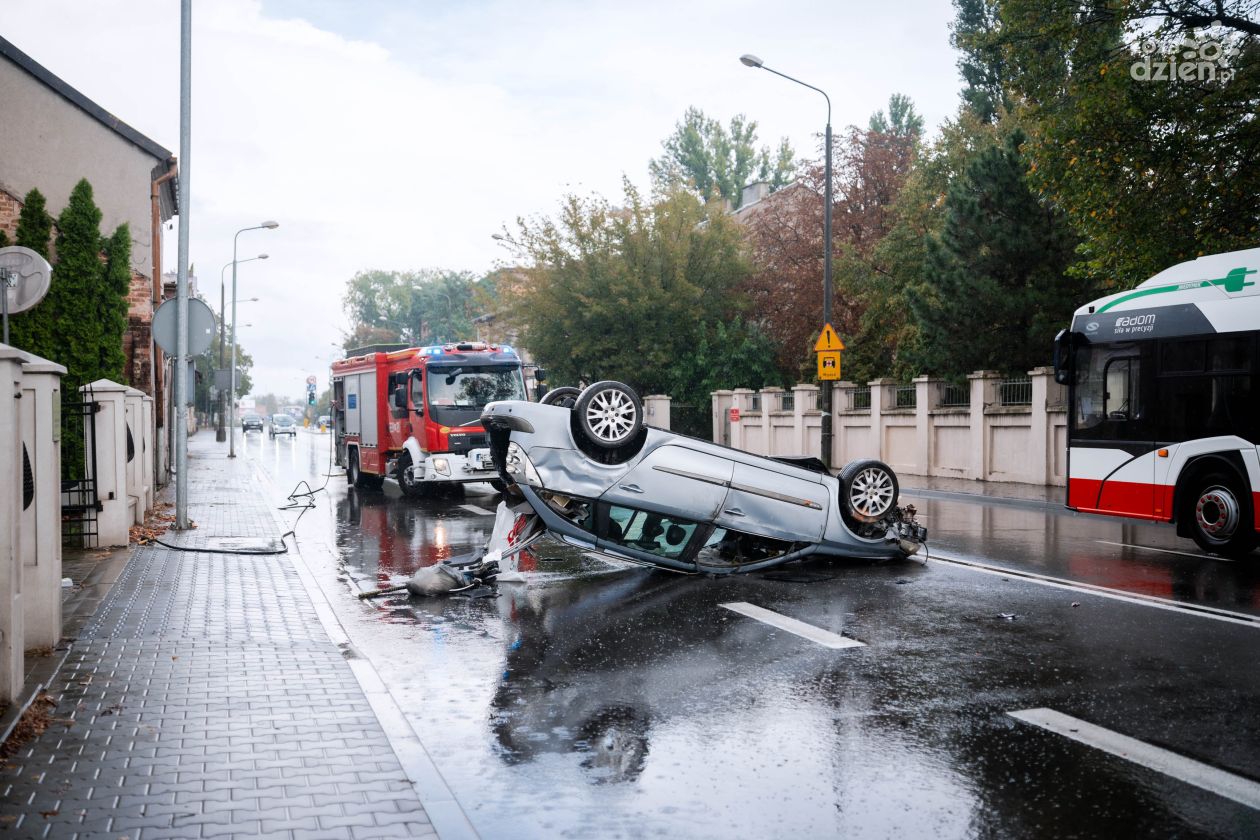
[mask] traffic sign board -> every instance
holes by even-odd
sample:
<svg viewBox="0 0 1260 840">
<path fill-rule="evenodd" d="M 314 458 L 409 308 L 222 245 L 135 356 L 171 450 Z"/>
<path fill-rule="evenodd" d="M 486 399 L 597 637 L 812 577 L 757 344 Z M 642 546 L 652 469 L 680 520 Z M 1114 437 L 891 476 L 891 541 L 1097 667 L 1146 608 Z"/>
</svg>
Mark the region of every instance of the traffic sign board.
<svg viewBox="0 0 1260 840">
<path fill-rule="evenodd" d="M 316 376 L 312 374 L 307 376 L 306 383 L 309 385 L 314 386 L 317 382 Z"/>
<path fill-rule="evenodd" d="M 833 350 L 829 351 L 820 351 L 817 356 L 818 362 L 818 380 L 839 380 L 841 377 L 841 354 L 839 350 Z"/>
<path fill-rule="evenodd" d="M 830 323 L 824 324 L 824 326 L 814 348 L 816 352 L 833 351 L 839 351 L 846 348 L 844 344 Z"/>
</svg>

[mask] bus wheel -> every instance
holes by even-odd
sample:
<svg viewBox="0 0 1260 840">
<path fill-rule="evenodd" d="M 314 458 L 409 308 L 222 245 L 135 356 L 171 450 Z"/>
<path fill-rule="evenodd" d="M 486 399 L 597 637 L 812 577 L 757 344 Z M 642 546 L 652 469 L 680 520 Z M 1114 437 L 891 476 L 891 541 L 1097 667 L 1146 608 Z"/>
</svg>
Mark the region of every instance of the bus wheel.
<svg viewBox="0 0 1260 840">
<path fill-rule="evenodd" d="M 1250 495 L 1241 492 L 1237 479 L 1225 473 L 1211 473 L 1200 479 L 1188 500 L 1190 519 L 1193 524 L 1192 533 L 1195 542 L 1205 551 L 1225 555 L 1240 555 L 1249 552 L 1255 546 L 1256 536 Z"/>
<path fill-rule="evenodd" d="M 426 495 L 426 486 L 424 482 L 415 479 L 411 472 L 412 460 L 409 452 L 405 450 L 400 454 L 397 463 L 397 479 L 400 487 L 405 496 L 409 498 L 420 498 Z"/>
</svg>

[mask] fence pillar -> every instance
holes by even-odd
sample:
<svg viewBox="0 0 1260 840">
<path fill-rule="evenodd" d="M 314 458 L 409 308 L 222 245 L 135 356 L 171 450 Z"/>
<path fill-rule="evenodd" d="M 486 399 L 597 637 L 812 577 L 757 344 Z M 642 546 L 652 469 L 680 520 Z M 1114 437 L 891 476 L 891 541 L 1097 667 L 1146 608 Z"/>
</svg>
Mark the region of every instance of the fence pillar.
<svg viewBox="0 0 1260 840">
<path fill-rule="evenodd" d="M 91 436 L 84 447 L 91 476 L 95 479 L 97 496 L 100 506 L 97 522 L 98 530 L 98 544 L 102 547 L 127 545 L 132 518 L 129 509 L 126 479 L 127 461 L 125 411 L 125 399 L 127 387 L 111 381 L 102 379 L 81 388 L 85 393 L 89 388 L 100 408 L 91 419 L 95 429 L 95 452 L 92 452 Z"/>
<path fill-rule="evenodd" d="M 1053 483 L 1054 443 L 1048 416 L 1048 401 L 1049 386 L 1053 379 L 1053 367 L 1038 367 L 1028 372 L 1031 379 L 1031 395 L 1030 438 L 1034 445 L 1043 447 L 1046 456 L 1030 471 L 1039 483 L 1048 485 Z"/>
<path fill-rule="evenodd" d="M 25 646 L 29 648 L 53 648 L 62 637 L 62 589 L 60 422 L 61 378 L 66 372 L 62 365 L 27 354 L 27 360 L 22 367 L 22 382 L 19 412 L 24 461 L 30 466 L 31 493 L 28 500 L 23 485 L 17 530 L 21 557 Z"/>
<path fill-rule="evenodd" d="M 718 390 L 711 393 L 711 425 L 713 442 L 726 446 L 730 446 L 730 428 L 729 409 L 732 403 L 730 390 Z"/>
<path fill-rule="evenodd" d="M 22 466 L 19 418 L 22 352 L 0 343 L 0 487 L 11 488 L 0 494 L 0 701 L 13 702 L 18 699 L 24 681 L 24 611 L 22 599 L 22 561 L 19 551 L 17 527 L 20 518 L 22 497 Z"/>
<path fill-rule="evenodd" d="M 670 414 L 671 404 L 671 398 L 666 395 L 649 395 L 643 399 L 647 424 L 666 430 L 670 430 L 671 418 Z"/>
<path fill-rule="evenodd" d="M 126 445 L 125 453 L 126 463 L 126 489 L 133 518 L 133 524 L 143 524 L 147 507 L 148 489 L 143 467 L 144 460 L 142 454 L 143 392 L 133 388 L 127 388 L 124 396 L 125 418 L 126 427 L 124 433 Z"/>
<path fill-rule="evenodd" d="M 996 384 L 1001 377 L 998 372 L 986 370 L 981 370 L 968 375 L 970 394 L 971 463 L 968 478 L 985 481 L 988 477 L 990 438 L 986 408 L 997 401 Z"/>
<path fill-rule="evenodd" d="M 145 506 L 146 510 L 153 510 L 156 505 L 156 490 L 154 477 L 155 471 L 155 455 L 156 449 L 154 416 L 154 399 L 145 394 L 142 400 L 142 415 L 140 431 L 142 467 L 145 478 L 146 493 Z"/>
<path fill-rule="evenodd" d="M 753 389 L 737 388 L 732 390 L 730 409 L 736 409 L 741 414 L 741 420 L 729 422 L 730 446 L 737 449 L 745 449 L 744 423 L 742 416 L 749 411 L 752 403 Z"/>
<path fill-rule="evenodd" d="M 871 410 L 871 433 L 874 438 L 876 458 L 883 461 L 887 459 L 884 423 L 884 412 L 894 406 L 895 394 L 893 388 L 896 384 L 896 380 L 891 378 L 880 378 L 869 382 Z"/>
<path fill-rule="evenodd" d="M 939 389 L 937 380 L 927 376 L 919 376 L 912 380 L 916 393 L 916 413 L 915 464 L 918 475 L 926 476 L 931 474 L 932 456 L 931 448 L 932 444 L 931 410 L 935 408 Z"/>
</svg>

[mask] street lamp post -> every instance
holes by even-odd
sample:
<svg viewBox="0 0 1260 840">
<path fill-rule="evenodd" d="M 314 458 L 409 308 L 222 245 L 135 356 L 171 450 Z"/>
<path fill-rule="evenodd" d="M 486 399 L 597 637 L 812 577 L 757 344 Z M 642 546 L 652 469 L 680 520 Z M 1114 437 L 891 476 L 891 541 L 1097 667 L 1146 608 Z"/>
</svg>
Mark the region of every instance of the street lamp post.
<svg viewBox="0 0 1260 840">
<path fill-rule="evenodd" d="M 232 270 L 232 320 L 230 382 L 230 390 L 229 409 L 235 414 L 236 396 L 236 342 L 235 338 L 236 328 L 237 276 L 237 242 L 240 234 L 249 230 L 262 229 L 274 229 L 278 227 L 278 222 L 269 220 L 257 225 L 239 229 L 234 236 Z M 235 458 L 234 444 L 235 440 L 235 424 L 234 419 L 229 425 L 229 458 Z"/>
<path fill-rule="evenodd" d="M 233 263 L 226 263 L 221 270 L 221 301 L 219 313 L 220 333 L 218 369 L 224 369 L 225 357 L 225 339 L 226 329 L 225 308 L 225 286 L 224 271 Z M 218 403 L 219 407 L 216 434 L 216 442 L 224 442 L 226 438 L 226 392 L 219 388 Z M 255 257 L 240 261 L 240 263 L 257 260 L 264 260 L 269 258 L 268 254 L 263 253 Z"/>
<path fill-rule="evenodd" d="M 740 56 L 740 61 L 746 66 L 765 70 L 822 94 L 827 104 L 827 118 L 825 132 L 824 238 L 823 319 L 825 324 L 830 324 L 832 311 L 832 150 L 831 105 L 829 96 L 821 89 L 766 66 L 760 58 L 750 54 Z M 822 460 L 827 467 L 831 468 L 832 442 L 833 433 L 832 410 L 833 384 L 831 380 L 823 380 L 821 396 L 822 424 L 821 434 Z"/>
</svg>

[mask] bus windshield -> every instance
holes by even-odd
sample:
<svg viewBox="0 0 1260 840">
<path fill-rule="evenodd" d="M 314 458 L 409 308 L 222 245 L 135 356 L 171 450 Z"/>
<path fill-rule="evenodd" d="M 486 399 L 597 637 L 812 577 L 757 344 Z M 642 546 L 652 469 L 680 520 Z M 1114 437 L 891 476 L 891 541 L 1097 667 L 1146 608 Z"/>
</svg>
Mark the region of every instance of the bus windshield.
<svg viewBox="0 0 1260 840">
<path fill-rule="evenodd" d="M 471 409 L 480 409 L 491 402 L 502 400 L 526 400 L 520 368 L 516 366 L 461 366 L 450 368 L 432 368 L 429 372 L 428 391 L 429 405 L 437 408 L 448 407 Z"/>
</svg>

